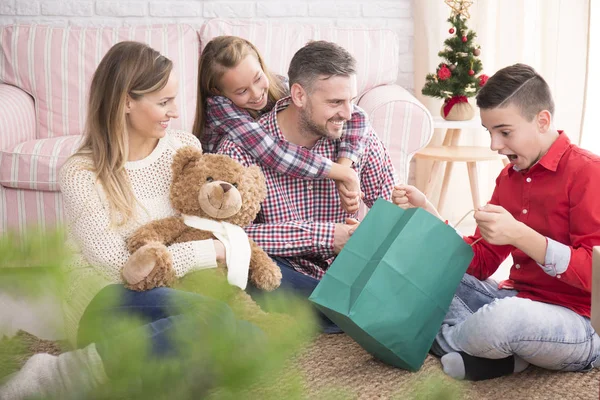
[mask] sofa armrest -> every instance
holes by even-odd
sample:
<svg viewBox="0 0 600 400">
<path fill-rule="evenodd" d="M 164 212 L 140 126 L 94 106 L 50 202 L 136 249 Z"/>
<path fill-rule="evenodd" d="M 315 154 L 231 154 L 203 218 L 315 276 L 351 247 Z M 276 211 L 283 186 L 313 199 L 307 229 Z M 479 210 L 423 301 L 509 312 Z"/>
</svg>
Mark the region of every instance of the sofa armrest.
<svg viewBox="0 0 600 400">
<path fill-rule="evenodd" d="M 36 137 L 36 125 L 34 100 L 28 93 L 14 86 L 6 84 L 0 83 L 0 150 L 3 150 L 22 142 L 35 139 Z"/>
<path fill-rule="evenodd" d="M 358 104 L 369 116 L 372 127 L 378 135 L 388 150 L 401 183 L 408 183 L 410 161 L 415 153 L 426 146 L 431 139 L 434 131 L 432 118 L 428 110 L 411 94 L 405 89 L 395 84 L 390 84 L 376 87 L 366 92 L 360 99 Z"/>
</svg>

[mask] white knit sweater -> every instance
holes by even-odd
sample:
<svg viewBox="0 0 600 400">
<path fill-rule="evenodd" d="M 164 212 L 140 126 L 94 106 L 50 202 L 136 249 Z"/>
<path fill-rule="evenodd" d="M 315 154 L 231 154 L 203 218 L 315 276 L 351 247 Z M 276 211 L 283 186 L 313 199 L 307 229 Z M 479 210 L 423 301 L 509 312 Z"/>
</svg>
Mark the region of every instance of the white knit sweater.
<svg viewBox="0 0 600 400">
<path fill-rule="evenodd" d="M 75 254 L 73 261 L 67 267 L 67 290 L 64 310 L 67 336 L 74 343 L 80 318 L 91 300 L 105 286 L 112 283 L 122 283 L 120 272 L 129 255 L 126 245 L 126 238 L 140 226 L 150 221 L 175 215 L 169 200 L 169 191 L 172 178 L 171 164 L 175 153 L 181 146 L 190 145 L 200 148 L 200 143 L 197 138 L 188 133 L 180 131 L 168 131 L 150 155 L 141 160 L 126 163 L 126 169 L 135 196 L 141 205 L 136 208 L 136 219 L 121 227 L 115 228 L 110 227 L 109 208 L 105 193 L 95 174 L 90 169 L 92 163 L 90 159 L 84 156 L 72 157 L 65 163 L 60 172 L 59 181 L 64 200 L 64 205 L 68 227 L 69 244 L 73 247 Z M 168 247 L 172 255 L 176 276 L 181 277 L 191 270 L 216 266 L 216 255 L 212 240 L 174 244 Z"/>
</svg>

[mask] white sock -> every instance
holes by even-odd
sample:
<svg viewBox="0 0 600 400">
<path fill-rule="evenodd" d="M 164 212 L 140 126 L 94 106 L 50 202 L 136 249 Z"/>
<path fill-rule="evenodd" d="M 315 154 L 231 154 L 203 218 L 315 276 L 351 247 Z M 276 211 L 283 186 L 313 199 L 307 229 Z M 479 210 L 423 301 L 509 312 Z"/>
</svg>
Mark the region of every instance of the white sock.
<svg viewBox="0 0 600 400">
<path fill-rule="evenodd" d="M 86 347 L 56 356 L 48 354 L 36 354 L 29 359 L 21 370 L 10 376 L 6 382 L 0 387 L 0 400 L 20 400 L 35 396 L 64 399 L 71 398 L 86 398 L 84 395 L 108 380 L 104 370 L 103 364 L 94 343 Z"/>
<path fill-rule="evenodd" d="M 452 352 L 442 356 L 441 361 L 444 373 L 455 379 L 461 380 L 465 378 L 465 367 L 463 359 L 461 355 L 457 352 Z"/>
<path fill-rule="evenodd" d="M 515 373 L 519 373 L 525 370 L 530 364 L 531 363 L 529 363 L 523 359 L 515 355 L 514 356 L 514 363 L 515 367 L 514 371 Z"/>
<path fill-rule="evenodd" d="M 529 366 L 528 362 L 518 356 L 514 355 L 501 359 L 489 359 L 472 356 L 462 352 L 452 352 L 442 356 L 441 361 L 444 373 L 456 379 L 460 380 L 465 379 L 477 381 L 477 380 L 490 379 L 514 373 L 518 373 L 523 371 Z"/>
</svg>

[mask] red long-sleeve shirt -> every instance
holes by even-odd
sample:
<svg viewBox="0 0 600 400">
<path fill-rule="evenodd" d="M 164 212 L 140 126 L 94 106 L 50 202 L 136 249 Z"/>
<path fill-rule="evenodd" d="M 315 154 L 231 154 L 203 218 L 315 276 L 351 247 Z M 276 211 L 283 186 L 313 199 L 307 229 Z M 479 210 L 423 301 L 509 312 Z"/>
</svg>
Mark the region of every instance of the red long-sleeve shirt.
<svg viewBox="0 0 600 400">
<path fill-rule="evenodd" d="M 538 301 L 564 306 L 583 316 L 589 317 L 591 305 L 592 263 L 592 247 L 600 245 L 600 189 L 600 157 L 571 143 L 566 134 L 560 132 L 559 137 L 544 156 L 528 170 L 518 171 L 509 164 L 499 175 L 490 203 L 502 206 L 516 218 L 542 235 L 568 246 L 571 254 L 566 270 L 553 276 L 522 251 L 512 246 L 494 246 L 482 240 L 474 245 L 475 256 L 468 269 L 468 273 L 482 280 L 493 274 L 508 255 L 512 253 L 513 263 L 509 278 L 510 285 L 519 291 L 518 296 Z M 469 244 L 481 236 L 478 228 L 474 236 L 464 238 Z"/>
</svg>

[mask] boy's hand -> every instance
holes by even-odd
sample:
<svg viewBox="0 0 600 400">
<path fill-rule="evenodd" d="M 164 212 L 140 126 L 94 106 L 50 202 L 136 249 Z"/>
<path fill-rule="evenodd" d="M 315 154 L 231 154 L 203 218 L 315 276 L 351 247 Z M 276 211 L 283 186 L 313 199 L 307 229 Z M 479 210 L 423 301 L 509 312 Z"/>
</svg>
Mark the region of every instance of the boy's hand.
<svg viewBox="0 0 600 400">
<path fill-rule="evenodd" d="M 480 207 L 475 211 L 474 216 L 482 236 L 488 243 L 496 245 L 514 245 L 521 234 L 523 224 L 515 219 L 507 210 L 502 207 L 497 205 L 488 204 Z"/>
<path fill-rule="evenodd" d="M 425 195 L 419 190 L 415 187 L 410 185 L 396 185 L 392 193 L 392 199 L 393 203 L 399 206 L 404 209 L 417 207 L 426 208 L 427 204 L 427 199 Z"/>
</svg>

